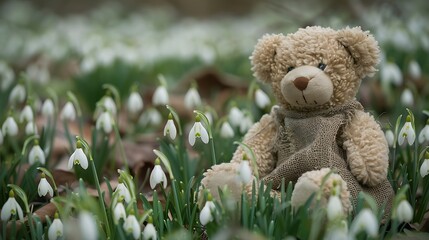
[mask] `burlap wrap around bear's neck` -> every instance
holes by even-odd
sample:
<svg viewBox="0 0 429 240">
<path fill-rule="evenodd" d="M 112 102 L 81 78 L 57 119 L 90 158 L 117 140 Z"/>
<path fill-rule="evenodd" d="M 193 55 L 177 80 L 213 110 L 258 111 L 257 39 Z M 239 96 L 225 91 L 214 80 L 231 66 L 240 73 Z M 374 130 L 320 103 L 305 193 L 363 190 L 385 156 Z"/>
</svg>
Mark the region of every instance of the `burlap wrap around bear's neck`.
<svg viewBox="0 0 429 240">
<path fill-rule="evenodd" d="M 342 134 L 344 128 L 352 119 L 356 111 L 363 111 L 362 105 L 356 101 L 351 101 L 347 103 L 330 109 L 310 112 L 299 112 L 287 110 L 281 108 L 276 110 L 276 122 L 278 126 L 278 130 L 273 147 L 272 153 L 277 162 L 276 167 L 271 173 L 264 177 L 265 182 L 273 181 L 273 189 L 279 189 L 283 178 L 286 184 L 289 182 L 295 183 L 300 176 L 306 172 L 316 170 L 323 168 L 330 168 L 336 171 L 345 181 L 353 199 L 352 203 L 356 204 L 357 197 L 360 191 L 364 191 L 374 197 L 380 207 L 391 194 L 392 189 L 387 179 L 380 184 L 374 187 L 370 187 L 362 186 L 352 174 L 347 165 L 347 156 L 346 151 L 342 148 L 343 143 Z"/>
</svg>

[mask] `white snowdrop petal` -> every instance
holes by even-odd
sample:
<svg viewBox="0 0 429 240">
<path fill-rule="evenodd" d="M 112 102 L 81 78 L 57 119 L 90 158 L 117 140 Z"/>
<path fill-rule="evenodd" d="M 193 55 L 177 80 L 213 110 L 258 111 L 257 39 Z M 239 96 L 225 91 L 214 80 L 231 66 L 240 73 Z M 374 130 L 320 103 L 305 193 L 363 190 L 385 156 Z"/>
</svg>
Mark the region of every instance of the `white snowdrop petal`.
<svg viewBox="0 0 429 240">
<path fill-rule="evenodd" d="M 125 202 L 129 203 L 131 200 L 131 195 L 128 189 L 125 185 L 124 183 L 119 183 L 115 191 L 116 193 L 117 191 L 119 196 L 124 198 Z"/>
<path fill-rule="evenodd" d="M 46 99 L 43 104 L 42 106 L 42 110 L 41 111 L 43 116 L 46 117 L 53 117 L 54 113 L 54 105 L 51 99 Z"/>
<path fill-rule="evenodd" d="M 263 108 L 267 107 L 270 103 L 270 100 L 266 93 L 260 89 L 257 89 L 255 92 L 255 99 L 256 103 L 259 108 Z"/>
<path fill-rule="evenodd" d="M 30 122 L 34 120 L 34 116 L 33 111 L 29 105 L 26 105 L 22 111 L 21 112 L 20 117 L 20 121 L 21 123 L 26 122 Z"/>
<path fill-rule="evenodd" d="M 140 226 L 135 216 L 133 215 L 129 215 L 125 221 L 123 226 L 124 230 L 128 233 L 130 233 L 133 235 L 134 239 L 138 239 L 140 237 L 141 231 Z"/>
<path fill-rule="evenodd" d="M 410 74 L 412 78 L 417 79 L 419 79 L 421 76 L 421 68 L 418 62 L 414 60 L 412 60 L 409 64 L 408 71 L 409 69 L 409 74 Z"/>
<path fill-rule="evenodd" d="M 26 95 L 26 91 L 23 85 L 21 84 L 17 84 L 11 91 L 9 97 L 9 102 L 12 103 L 20 103 L 24 102 Z"/>
<path fill-rule="evenodd" d="M 40 197 L 42 196 L 46 196 L 48 192 L 50 195 L 50 197 L 53 197 L 53 189 L 49 183 L 46 179 L 47 178 L 41 178 L 41 179 L 38 186 L 38 193 Z"/>
<path fill-rule="evenodd" d="M 410 89 L 405 89 L 402 93 L 400 98 L 401 102 L 404 106 L 406 106 L 410 107 L 414 105 L 414 98 L 413 94 Z"/>
<path fill-rule="evenodd" d="M 200 135 L 202 136 L 200 136 L 203 143 L 207 144 L 209 141 L 209 136 L 207 131 L 202 125 L 200 131 Z"/>
<path fill-rule="evenodd" d="M 7 135 L 11 137 L 16 136 L 18 133 L 18 126 L 16 122 L 13 118 L 14 117 L 9 116 L 5 121 L 2 126 L 2 129 L 4 136 L 8 136 Z"/>
<path fill-rule="evenodd" d="M 49 228 L 48 233 L 48 239 L 51 240 L 55 240 L 63 236 L 64 233 L 63 224 L 60 219 L 54 219 L 52 223 Z"/>
<path fill-rule="evenodd" d="M 333 220 L 342 216 L 343 212 L 342 204 L 340 199 L 339 196 L 335 195 L 336 196 L 330 196 L 327 207 L 327 213 L 328 219 L 332 221 Z"/>
<path fill-rule="evenodd" d="M 420 168 L 420 174 L 422 178 L 423 178 L 429 174 L 429 159 L 425 159 L 422 164 Z"/>
<path fill-rule="evenodd" d="M 74 121 L 76 117 L 76 112 L 74 107 L 72 103 L 71 102 L 67 102 L 64 106 L 60 114 L 60 119 L 64 121 Z"/>
<path fill-rule="evenodd" d="M 8 199 L 3 206 L 1 210 L 1 220 L 4 221 L 8 221 L 11 216 L 12 208 L 13 210 L 14 206 L 13 202 L 14 198 L 9 197 Z"/>
<path fill-rule="evenodd" d="M 354 235 L 355 235 L 361 231 L 364 230 L 368 235 L 372 237 L 376 237 L 378 233 L 378 228 L 379 226 L 376 218 L 372 211 L 368 209 L 363 209 L 356 217 L 352 223 L 350 230 L 350 232 Z"/>
<path fill-rule="evenodd" d="M 243 114 L 237 107 L 232 107 L 230 111 L 228 117 L 229 121 L 231 124 L 231 125 L 235 127 L 240 126 L 241 120 L 242 122 Z"/>
<path fill-rule="evenodd" d="M 114 219 L 115 223 L 119 222 L 119 221 L 121 218 L 125 220 L 126 218 L 126 213 L 124 205 L 123 206 L 122 202 L 118 202 L 115 207 L 114 210 Z"/>
<path fill-rule="evenodd" d="M 198 92 L 195 88 L 190 88 L 185 95 L 184 101 L 186 109 L 192 110 L 201 105 L 201 98 Z"/>
<path fill-rule="evenodd" d="M 249 165 L 249 161 L 246 161 L 244 160 L 240 162 L 238 174 L 239 174 L 239 179 L 241 183 L 246 184 L 250 182 L 252 178 L 252 173 L 251 169 Z"/>
<path fill-rule="evenodd" d="M 28 122 L 25 127 L 25 131 L 26 135 L 32 135 L 37 133 L 37 129 L 35 123 L 33 122 Z"/>
<path fill-rule="evenodd" d="M 41 164 L 45 164 L 45 154 L 41 147 L 38 145 L 34 145 L 30 151 L 29 154 L 29 162 L 31 165 L 37 162 L 40 162 Z"/>
<path fill-rule="evenodd" d="M 399 204 L 397 208 L 397 217 L 400 222 L 411 222 L 413 218 L 413 211 L 412 207 L 408 201 L 406 200 L 402 200 Z"/>
<path fill-rule="evenodd" d="M 146 240 L 150 240 L 148 239 L 155 240 L 157 239 L 157 233 L 155 228 L 153 224 L 152 223 L 148 223 L 145 227 L 143 231 L 143 239 Z"/>
<path fill-rule="evenodd" d="M 394 132 L 393 134 L 392 130 L 387 130 L 385 133 L 385 137 L 388 144 L 388 146 L 392 147 L 394 143 Z"/>
<path fill-rule="evenodd" d="M 130 95 L 127 103 L 127 107 L 128 111 L 134 114 L 137 113 L 143 109 L 143 101 L 140 95 L 136 92 L 132 92 Z"/>
<path fill-rule="evenodd" d="M 98 228 L 94 218 L 91 214 L 85 211 L 82 211 L 79 215 L 79 220 L 81 233 L 85 235 L 82 236 L 85 237 L 85 240 L 94 240 L 98 239 Z"/>
<path fill-rule="evenodd" d="M 169 98 L 167 90 L 164 86 L 159 86 L 155 91 L 152 100 L 153 105 L 157 106 L 161 105 L 165 105 L 168 104 L 169 100 Z"/>
<path fill-rule="evenodd" d="M 195 128 L 196 126 L 196 122 L 191 129 L 189 133 L 188 139 L 191 146 L 194 146 L 196 139 L 196 132 Z"/>
<path fill-rule="evenodd" d="M 231 126 L 228 122 L 224 122 L 221 127 L 220 132 L 220 136 L 223 138 L 230 138 L 234 137 L 234 131 Z"/>
</svg>

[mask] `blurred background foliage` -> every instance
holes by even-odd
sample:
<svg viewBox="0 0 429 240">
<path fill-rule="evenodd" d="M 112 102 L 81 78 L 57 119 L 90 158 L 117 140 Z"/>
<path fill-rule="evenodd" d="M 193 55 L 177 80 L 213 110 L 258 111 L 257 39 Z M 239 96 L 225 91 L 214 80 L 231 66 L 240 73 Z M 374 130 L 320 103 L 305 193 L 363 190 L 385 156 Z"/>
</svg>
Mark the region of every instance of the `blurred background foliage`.
<svg viewBox="0 0 429 240">
<path fill-rule="evenodd" d="M 374 34 L 382 49 L 380 72 L 371 81 L 364 81 L 358 97 L 368 109 L 380 117 L 386 112 L 395 116 L 404 110 L 404 104 L 413 109 L 427 109 L 427 103 L 423 100 L 428 97 L 429 46 L 428 5 L 425 0 L 401 1 L 370 0 L 324 1 L 237 0 L 199 1 L 184 0 L 142 1 L 129 0 L 119 1 L 67 1 L 37 0 L 33 1 L 0 1 L 0 59 L 11 66 L 16 76 L 21 71 L 26 71 L 35 91 L 45 92 L 46 86 L 52 87 L 61 94 L 71 89 L 77 94 L 86 110 L 94 110 L 96 101 L 104 95 L 101 85 L 108 83 L 117 87 L 122 97 L 127 96 L 133 83 L 137 83 L 142 92 L 150 94 L 158 83 L 156 76 L 161 73 L 166 77 L 171 92 L 184 91 L 180 87 L 190 82 L 191 72 L 199 71 L 204 76 L 204 69 L 219 71 L 221 79 L 225 74 L 234 76 L 245 85 L 253 79 L 248 58 L 258 38 L 267 33 L 284 33 L 295 32 L 300 26 L 319 25 L 336 29 L 358 25 Z M 398 104 L 405 89 L 412 91 L 413 102 L 405 101 Z M 1 99 L 2 107 L 6 102 L 3 95 Z M 417 117 L 422 118 L 423 114 L 416 112 Z"/>
</svg>

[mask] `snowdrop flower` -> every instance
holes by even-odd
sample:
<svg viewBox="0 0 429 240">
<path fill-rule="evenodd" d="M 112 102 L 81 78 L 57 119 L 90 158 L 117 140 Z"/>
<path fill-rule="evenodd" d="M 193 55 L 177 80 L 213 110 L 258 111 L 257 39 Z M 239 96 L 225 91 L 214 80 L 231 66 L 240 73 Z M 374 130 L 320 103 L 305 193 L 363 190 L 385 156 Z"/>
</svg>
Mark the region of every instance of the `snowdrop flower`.
<svg viewBox="0 0 429 240">
<path fill-rule="evenodd" d="M 114 116 L 117 112 L 117 109 L 115 101 L 109 96 L 104 96 L 102 100 L 102 106 L 110 113 Z"/>
<path fill-rule="evenodd" d="M 425 158 L 420 168 L 420 174 L 422 178 L 423 178 L 429 174 L 429 152 L 426 152 L 425 154 Z"/>
<path fill-rule="evenodd" d="M 387 131 L 386 129 L 385 136 L 386 140 L 388 144 L 388 146 L 392 147 L 394 143 L 394 132 L 393 134 L 392 130 L 388 129 Z"/>
<path fill-rule="evenodd" d="M 243 115 L 243 117 L 240 122 L 240 132 L 244 134 L 245 133 L 252 127 L 253 123 L 253 121 L 249 113 L 247 113 Z"/>
<path fill-rule="evenodd" d="M 334 226 L 329 227 L 326 232 L 324 238 L 324 240 L 349 240 L 352 238 L 349 238 L 348 233 L 347 221 L 343 220 L 338 224 L 337 224 Z"/>
<path fill-rule="evenodd" d="M 241 162 L 238 169 L 238 179 L 242 184 L 246 184 L 250 182 L 252 178 L 252 171 L 250 167 L 249 162 L 245 153 Z"/>
<path fill-rule="evenodd" d="M 385 84 L 393 83 L 396 87 L 397 86 L 401 85 L 403 81 L 402 76 L 402 74 L 400 68 L 394 63 L 385 63 L 381 68 L 380 74 L 381 76 L 381 81 Z"/>
<path fill-rule="evenodd" d="M 29 153 L 29 163 L 32 165 L 37 162 L 42 163 L 40 164 L 45 164 L 45 156 L 44 152 L 40 146 L 39 145 L 38 141 L 36 139 L 35 143 Z"/>
<path fill-rule="evenodd" d="M 26 105 L 21 112 L 20 115 L 19 121 L 22 123 L 25 122 L 29 122 L 33 121 L 34 118 L 33 111 L 29 105 Z"/>
<path fill-rule="evenodd" d="M 163 188 L 165 189 L 167 186 L 167 180 L 166 175 L 162 169 L 160 165 L 160 161 L 158 157 L 155 161 L 155 165 L 150 175 L 150 186 L 153 190 L 158 184 L 163 183 Z"/>
<path fill-rule="evenodd" d="M 97 240 L 98 238 L 98 230 L 97 224 L 92 214 L 86 211 L 81 211 L 79 215 L 79 223 L 80 229 L 82 236 L 85 240 Z"/>
<path fill-rule="evenodd" d="M 53 101 L 50 99 L 46 99 L 43 103 L 41 111 L 43 116 L 46 118 L 51 118 L 55 115 L 54 114 L 55 109 Z"/>
<path fill-rule="evenodd" d="M 21 84 L 17 84 L 12 90 L 9 96 L 9 102 L 12 103 L 20 103 L 24 102 L 24 101 L 26 97 L 26 92 L 25 87 Z"/>
<path fill-rule="evenodd" d="M 220 131 L 220 136 L 223 138 L 228 138 L 226 139 L 234 137 L 234 131 L 229 123 L 230 122 L 225 121 L 222 125 Z"/>
<path fill-rule="evenodd" d="M 411 222 L 413 218 L 413 211 L 412 207 L 408 201 L 404 199 L 399 204 L 396 210 L 396 216 L 399 222 Z"/>
<path fill-rule="evenodd" d="M 200 121 L 200 117 L 197 115 L 195 119 L 195 122 L 189 133 L 189 137 L 188 139 L 191 146 L 194 146 L 196 138 L 201 138 L 202 142 L 206 144 L 209 142 L 209 138 L 207 130 L 204 127 L 201 123 Z"/>
<path fill-rule="evenodd" d="M 255 98 L 256 104 L 259 108 L 263 109 L 270 105 L 271 102 L 267 94 L 262 90 L 258 88 L 255 92 Z"/>
<path fill-rule="evenodd" d="M 157 87 L 154 93 L 152 98 L 152 102 L 154 106 L 165 105 L 169 103 L 169 96 L 166 87 L 163 85 L 161 85 Z"/>
<path fill-rule="evenodd" d="M 202 103 L 201 98 L 196 88 L 194 86 L 190 88 L 185 95 L 184 102 L 186 108 L 190 110 L 196 109 L 197 107 L 201 106 Z"/>
<path fill-rule="evenodd" d="M 18 133 L 18 128 L 17 124 L 12 116 L 9 116 L 5 121 L 2 126 L 2 131 L 4 135 L 4 136 L 8 136 L 12 137 L 17 135 Z"/>
<path fill-rule="evenodd" d="M 414 79 L 419 79 L 421 76 L 421 68 L 418 62 L 414 60 L 412 60 L 409 64 L 408 69 L 410 76 Z"/>
<path fill-rule="evenodd" d="M 399 145 L 403 145 L 405 138 L 410 146 L 414 143 L 416 135 L 415 136 L 415 132 L 411 123 L 411 117 L 408 115 L 406 119 L 406 122 L 402 128 L 400 132 L 398 137 L 398 141 Z"/>
<path fill-rule="evenodd" d="M 46 196 L 48 192 L 50 196 L 53 197 L 53 189 L 49 183 L 46 179 L 46 177 L 44 173 L 43 174 L 42 172 L 41 177 L 38 187 L 38 193 L 40 197 L 45 196 Z"/>
<path fill-rule="evenodd" d="M 141 229 L 140 225 L 137 220 L 135 216 L 136 215 L 130 214 L 125 221 L 123 227 L 125 231 L 129 234 L 132 233 L 134 239 L 139 239 L 141 234 Z"/>
<path fill-rule="evenodd" d="M 428 119 L 426 124 L 424 128 L 423 128 L 419 134 L 418 139 L 420 144 L 424 143 L 426 140 L 426 142 L 429 141 L 429 119 Z"/>
<path fill-rule="evenodd" d="M 130 94 L 130 95 L 127 102 L 127 108 L 130 113 L 135 115 L 143 109 L 143 101 L 140 95 L 137 91 L 135 91 Z"/>
<path fill-rule="evenodd" d="M 5 90 L 9 88 L 13 82 L 15 75 L 12 69 L 4 62 L 0 62 L 0 74 L 1 84 L 0 88 L 1 90 Z"/>
<path fill-rule="evenodd" d="M 127 187 L 126 187 L 124 183 L 120 182 L 117 186 L 115 192 L 116 193 L 118 194 L 119 199 L 124 199 L 126 203 L 129 203 L 131 200 L 131 196 L 130 192 Z"/>
<path fill-rule="evenodd" d="M 70 157 L 68 163 L 68 169 L 72 169 L 73 167 L 73 165 L 80 165 L 83 169 L 87 169 L 88 167 L 88 161 L 87 157 L 84 152 L 82 148 L 82 143 L 78 140 L 76 144 L 76 149 L 72 155 Z"/>
<path fill-rule="evenodd" d="M 401 103 L 405 106 L 406 106 L 410 107 L 414 105 L 414 99 L 413 94 L 410 89 L 409 90 L 408 88 L 404 90 L 401 95 Z"/>
<path fill-rule="evenodd" d="M 177 132 L 172 115 L 171 112 L 168 116 L 168 120 L 164 128 L 164 136 L 166 136 L 168 134 L 171 139 L 174 140 L 176 138 Z"/>
<path fill-rule="evenodd" d="M 155 108 L 151 108 L 149 109 L 143 113 L 139 119 L 139 124 L 141 124 L 143 126 L 156 126 L 160 124 L 162 120 L 162 117 L 160 113 Z"/>
<path fill-rule="evenodd" d="M 235 106 L 231 108 L 228 117 L 228 119 L 232 126 L 236 127 L 240 126 L 240 124 L 242 120 L 243 116 L 243 113 Z"/>
<path fill-rule="evenodd" d="M 367 233 L 366 234 L 372 237 L 376 237 L 378 233 L 378 228 L 379 228 L 377 219 L 371 210 L 366 208 L 366 209 L 361 210 L 361 211 L 356 217 L 352 223 L 350 229 L 352 236 L 354 236 L 363 230 Z"/>
<path fill-rule="evenodd" d="M 30 135 L 37 134 L 37 128 L 34 122 L 28 122 L 25 127 L 25 133 L 26 135 Z"/>
<path fill-rule="evenodd" d="M 48 239 L 51 240 L 55 240 L 59 238 L 62 238 L 64 233 L 63 223 L 62 222 L 59 218 L 58 213 L 56 212 L 52 223 L 49 228 L 48 233 Z"/>
<path fill-rule="evenodd" d="M 327 206 L 327 216 L 330 221 L 340 218 L 343 216 L 343 209 L 341 201 L 338 195 L 331 195 L 329 198 Z"/>
<path fill-rule="evenodd" d="M 76 112 L 74 107 L 72 103 L 69 100 L 64 106 L 60 114 L 60 119 L 63 121 L 74 121 L 76 117 Z"/>
<path fill-rule="evenodd" d="M 104 111 L 97 119 L 96 124 L 96 129 L 99 130 L 104 130 L 105 133 L 108 134 L 112 131 L 113 125 L 113 121 L 111 116 L 109 112 L 108 111 Z"/>
<path fill-rule="evenodd" d="M 145 227 L 143 233 L 143 239 L 146 240 L 157 240 L 157 232 L 152 222 L 153 222 L 151 215 L 148 219 L 148 223 Z"/>
<path fill-rule="evenodd" d="M 14 215 L 18 214 L 19 219 L 22 221 L 23 219 L 23 213 L 22 209 L 16 200 L 14 196 L 15 195 L 13 190 L 10 190 L 9 193 L 9 199 L 6 201 L 1 210 L 1 220 L 4 221 L 8 221 L 12 215 Z"/>
<path fill-rule="evenodd" d="M 213 218 L 213 213 L 216 209 L 216 207 L 214 203 L 212 201 L 212 196 L 209 192 L 205 205 L 201 211 L 200 214 L 199 219 L 201 224 L 203 225 L 207 225 L 208 223 L 213 221 L 214 217 Z"/>
<path fill-rule="evenodd" d="M 2 145 L 4 140 L 4 137 L 2 132 L 0 128 L 0 145 Z"/>
<path fill-rule="evenodd" d="M 113 216 L 115 223 L 118 223 L 121 218 L 125 220 L 126 218 L 126 211 L 124 206 L 121 200 L 120 202 L 118 202 L 114 208 Z"/>
</svg>

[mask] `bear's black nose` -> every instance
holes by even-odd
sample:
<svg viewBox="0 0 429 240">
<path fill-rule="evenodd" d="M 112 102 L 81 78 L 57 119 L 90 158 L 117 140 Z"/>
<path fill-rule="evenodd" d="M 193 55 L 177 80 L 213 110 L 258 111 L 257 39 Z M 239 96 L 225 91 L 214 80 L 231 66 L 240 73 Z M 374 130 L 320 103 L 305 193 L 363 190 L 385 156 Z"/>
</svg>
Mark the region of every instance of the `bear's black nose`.
<svg viewBox="0 0 429 240">
<path fill-rule="evenodd" d="M 308 85 L 309 79 L 304 77 L 300 77 L 296 78 L 293 82 L 294 83 L 295 87 L 301 91 L 305 90 L 306 89 Z"/>
</svg>

